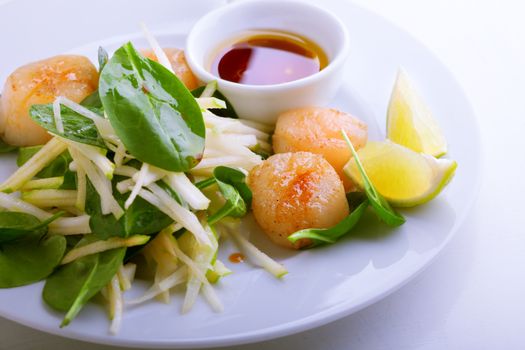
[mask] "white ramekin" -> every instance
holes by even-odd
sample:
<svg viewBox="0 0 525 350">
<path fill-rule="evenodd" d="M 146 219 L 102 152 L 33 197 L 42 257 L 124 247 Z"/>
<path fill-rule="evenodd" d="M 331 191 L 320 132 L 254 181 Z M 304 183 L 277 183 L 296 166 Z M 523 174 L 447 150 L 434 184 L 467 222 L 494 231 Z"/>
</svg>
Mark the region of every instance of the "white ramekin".
<svg viewBox="0 0 525 350">
<path fill-rule="evenodd" d="M 349 38 L 345 25 L 334 15 L 319 7 L 299 1 L 281 0 L 250 0 L 231 4 L 211 12 L 201 18 L 193 27 L 188 35 L 186 49 L 186 59 L 194 74 L 204 83 L 217 80 L 220 91 L 230 100 L 240 117 L 268 124 L 274 124 L 278 115 L 288 109 L 305 106 L 320 106 L 328 104 L 334 96 L 344 77 L 343 71 L 349 52 Z M 239 34 L 249 29 L 271 29 L 287 31 L 307 37 L 319 45 L 327 55 L 329 63 L 323 70 L 304 78 L 286 83 L 270 85 L 249 85 L 230 82 L 214 75 L 209 71 L 213 57 L 220 45 Z"/>
</svg>

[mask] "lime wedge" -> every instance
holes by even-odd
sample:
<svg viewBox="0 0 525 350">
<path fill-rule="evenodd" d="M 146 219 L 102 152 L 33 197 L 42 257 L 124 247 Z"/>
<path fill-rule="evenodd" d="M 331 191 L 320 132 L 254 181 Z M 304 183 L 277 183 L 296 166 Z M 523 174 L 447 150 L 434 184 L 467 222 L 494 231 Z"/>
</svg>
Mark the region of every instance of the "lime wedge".
<svg viewBox="0 0 525 350">
<path fill-rule="evenodd" d="M 409 207 L 425 203 L 438 195 L 454 175 L 458 163 L 448 159 L 437 159 L 431 156 L 415 152 L 403 146 L 387 141 L 381 142 L 370 142 L 357 152 L 363 166 L 370 180 L 378 191 L 391 205 L 399 207 Z M 364 185 L 362 177 L 353 159 L 351 159 L 344 168 L 345 173 L 362 189 Z"/>
<path fill-rule="evenodd" d="M 407 147 L 417 152 L 431 155 L 437 157 L 444 155 L 447 151 L 447 144 L 444 136 L 440 128 L 434 119 L 430 110 L 413 86 L 406 72 L 399 70 L 395 84 L 392 93 L 388 109 L 387 122 L 387 137 L 394 142 Z"/>
</svg>

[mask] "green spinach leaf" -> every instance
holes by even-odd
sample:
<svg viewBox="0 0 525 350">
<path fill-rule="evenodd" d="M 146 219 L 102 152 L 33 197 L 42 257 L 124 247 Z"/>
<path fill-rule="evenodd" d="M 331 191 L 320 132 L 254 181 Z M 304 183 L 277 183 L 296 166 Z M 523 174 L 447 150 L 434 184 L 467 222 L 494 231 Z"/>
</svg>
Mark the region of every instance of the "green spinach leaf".
<svg viewBox="0 0 525 350">
<path fill-rule="evenodd" d="M 220 191 L 226 202 L 218 211 L 209 216 L 208 223 L 212 225 L 227 216 L 236 217 L 243 217 L 250 208 L 252 197 L 252 193 L 245 181 L 245 175 L 239 170 L 223 166 L 219 166 L 214 169 L 214 176 L 208 179 L 202 181 L 196 184 L 196 188 L 203 189 L 214 184 L 217 184 Z"/>
<path fill-rule="evenodd" d="M 230 102 L 219 90 L 215 90 L 212 96 L 219 99 L 224 101 L 227 104 L 225 109 L 220 108 L 214 109 L 209 109 L 212 113 L 218 116 L 229 118 L 238 119 L 238 116 L 233 106 Z M 205 88 L 205 86 L 201 86 L 191 91 L 192 95 L 197 98 L 201 95 Z"/>
<path fill-rule="evenodd" d="M 52 104 L 47 104 L 45 105 L 33 105 L 30 109 L 30 115 L 33 120 L 51 133 L 58 135 L 76 142 L 92 145 L 105 149 L 106 146 L 96 127 L 95 123 L 90 119 L 79 114 L 67 107 L 62 105 L 60 106 L 61 112 L 61 117 L 63 124 L 64 132 L 62 133 L 57 130 L 54 117 L 53 106 Z M 95 109 L 96 114 L 101 112 L 97 109 Z"/>
<path fill-rule="evenodd" d="M 248 209 L 250 208 L 252 199 L 252 193 L 247 184 L 246 183 L 246 175 L 239 170 L 232 168 L 224 166 L 219 166 L 215 168 L 213 173 L 215 178 L 220 181 L 229 184 L 235 188 L 239 193 L 243 199 Z"/>
<path fill-rule="evenodd" d="M 68 151 L 64 152 L 43 169 L 35 176 L 38 178 L 45 178 L 63 176 L 65 180 L 59 189 L 76 189 L 76 174 L 68 169 L 72 159 Z M 42 146 L 32 146 L 28 147 L 24 147 L 20 148 L 17 160 L 17 165 L 20 167 L 25 163 L 35 154 L 40 150 Z"/>
<path fill-rule="evenodd" d="M 106 239 L 115 236 L 126 237 L 138 234 L 144 235 L 156 233 L 173 222 L 171 218 L 140 197 L 136 198 L 131 206 L 126 211 L 124 215 L 118 220 L 112 215 L 103 215 L 101 211 L 100 197 L 88 179 L 86 193 L 86 212 L 90 217 L 90 227 L 94 235 L 101 239 Z M 118 203 L 123 207 L 126 200 L 129 194 L 120 194 L 114 187 L 113 192 L 114 196 Z M 114 185 L 124 177 L 115 176 L 113 180 Z"/>
<path fill-rule="evenodd" d="M 99 93 L 106 113 L 115 131 L 129 152 L 139 160 L 170 171 L 188 171 L 201 160 L 204 148 L 205 127 L 201 111 L 195 99 L 180 80 L 172 73 L 160 64 L 141 56 L 129 42 L 117 50 L 105 66 L 100 76 Z"/>
<path fill-rule="evenodd" d="M 47 233 L 47 225 L 64 214 L 64 212 L 60 212 L 54 215 L 49 219 L 42 222 L 34 216 L 29 214 L 17 212 L 5 211 L 7 212 L 0 212 L 0 245 L 9 242 L 15 241 L 31 234 L 39 235 L 41 236 Z"/>
<path fill-rule="evenodd" d="M 98 54 L 99 72 L 101 72 L 102 71 L 104 67 L 107 63 L 109 59 L 109 56 L 107 52 L 103 47 L 99 47 L 98 50 Z"/>
<path fill-rule="evenodd" d="M 310 248 L 321 244 L 334 243 L 340 238 L 350 232 L 361 218 L 364 212 L 369 205 L 369 201 L 366 199 L 345 218 L 336 225 L 330 228 L 322 229 L 304 229 L 296 232 L 288 236 L 288 240 L 293 243 L 301 239 L 310 239 L 313 243 L 306 248 Z"/>
<path fill-rule="evenodd" d="M 237 190 L 231 185 L 218 180 L 216 180 L 218 187 L 226 202 L 218 211 L 208 217 L 208 223 L 212 225 L 219 221 L 223 218 L 227 216 L 236 217 L 242 217 L 246 215 L 247 209 L 245 202 Z"/>
<path fill-rule="evenodd" d="M 1 138 L 0 141 L 0 154 L 2 153 L 6 153 L 11 152 L 17 149 L 19 147 L 15 146 L 9 145 L 5 143 Z"/>
<path fill-rule="evenodd" d="M 21 286 L 34 283 L 43 279 L 50 275 L 59 264 L 64 254 L 66 247 L 66 239 L 62 236 L 54 236 L 42 237 L 41 231 L 36 230 L 31 233 L 17 240 L 0 245 L 0 288 L 9 288 Z"/>
<path fill-rule="evenodd" d="M 62 176 L 69 170 L 69 164 L 71 163 L 72 159 L 68 151 L 64 152 L 36 175 L 36 177 L 40 178 L 44 178 Z M 17 165 L 20 167 L 32 158 L 43 146 L 30 146 L 20 148 L 17 160 Z"/>
<path fill-rule="evenodd" d="M 86 256 L 78 259 L 68 264 L 63 266 L 47 279 L 43 292 L 43 300 L 51 307 L 59 311 L 67 312 L 62 322 L 61 327 L 66 326 L 76 317 L 84 305 L 104 287 L 109 283 L 122 263 L 125 255 L 126 248 L 119 248 L 100 253 Z"/>
<path fill-rule="evenodd" d="M 98 91 L 97 89 L 95 92 L 85 98 L 80 104 L 83 106 L 92 110 L 98 110 L 98 112 L 101 116 L 103 113 L 103 108 Z"/>
</svg>

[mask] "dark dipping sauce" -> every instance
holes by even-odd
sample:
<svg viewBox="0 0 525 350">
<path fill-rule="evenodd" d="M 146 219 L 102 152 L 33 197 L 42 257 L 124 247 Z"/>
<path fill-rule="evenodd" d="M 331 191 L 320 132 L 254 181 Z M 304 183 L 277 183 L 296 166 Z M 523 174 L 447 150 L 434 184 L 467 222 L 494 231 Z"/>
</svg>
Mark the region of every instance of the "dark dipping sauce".
<svg viewBox="0 0 525 350">
<path fill-rule="evenodd" d="M 288 32 L 268 30 L 254 30 L 245 32 L 220 51 L 213 59 L 211 66 L 211 73 L 225 80 L 237 83 L 251 85 L 270 85 L 284 83 L 300 79 L 311 75 L 325 68 L 328 62 L 326 55 L 316 43 L 302 36 Z"/>
</svg>

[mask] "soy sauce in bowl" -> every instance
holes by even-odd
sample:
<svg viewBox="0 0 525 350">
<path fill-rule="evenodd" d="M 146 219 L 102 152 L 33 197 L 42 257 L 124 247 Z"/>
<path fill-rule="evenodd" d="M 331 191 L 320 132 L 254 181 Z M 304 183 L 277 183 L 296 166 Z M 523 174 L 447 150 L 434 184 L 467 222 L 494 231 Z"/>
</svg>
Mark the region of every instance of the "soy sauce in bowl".
<svg viewBox="0 0 525 350">
<path fill-rule="evenodd" d="M 252 30 L 243 33 L 217 50 L 218 54 L 213 57 L 210 69 L 211 73 L 225 80 L 237 83 L 251 85 L 271 85 L 284 83 L 304 78 L 320 71 L 328 64 L 327 56 L 316 43 L 302 36 L 289 32 L 270 30 Z"/>
</svg>

